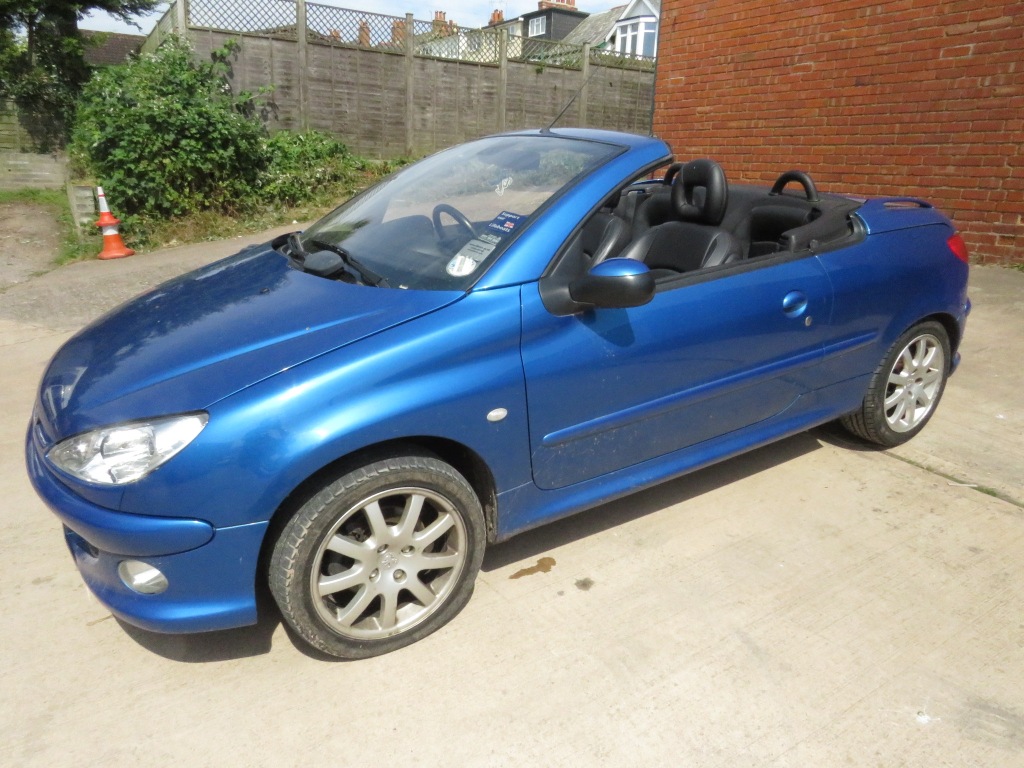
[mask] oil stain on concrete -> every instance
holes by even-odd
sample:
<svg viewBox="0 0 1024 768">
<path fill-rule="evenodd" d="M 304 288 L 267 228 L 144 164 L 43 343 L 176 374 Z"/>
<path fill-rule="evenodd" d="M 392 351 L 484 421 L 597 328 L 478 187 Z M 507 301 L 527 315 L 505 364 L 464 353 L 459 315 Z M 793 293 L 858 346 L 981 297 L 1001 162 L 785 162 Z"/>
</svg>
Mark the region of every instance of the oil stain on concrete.
<svg viewBox="0 0 1024 768">
<path fill-rule="evenodd" d="M 538 559 L 535 565 L 518 570 L 509 577 L 511 579 L 518 579 L 523 577 L 540 573 L 548 573 L 556 564 L 555 558 L 550 557 L 543 557 Z"/>
</svg>

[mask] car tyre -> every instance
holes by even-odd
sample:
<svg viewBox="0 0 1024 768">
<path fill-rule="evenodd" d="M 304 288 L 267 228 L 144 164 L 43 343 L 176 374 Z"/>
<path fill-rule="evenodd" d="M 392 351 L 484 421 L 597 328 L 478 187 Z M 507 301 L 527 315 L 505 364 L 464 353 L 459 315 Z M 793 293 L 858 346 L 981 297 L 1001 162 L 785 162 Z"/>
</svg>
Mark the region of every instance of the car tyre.
<svg viewBox="0 0 1024 768">
<path fill-rule="evenodd" d="M 287 623 L 303 640 L 326 654 L 345 659 L 365 658 L 390 652 L 422 639 L 454 618 L 470 599 L 485 549 L 485 522 L 479 499 L 465 478 L 449 465 L 430 455 L 407 455 L 375 461 L 335 479 L 304 503 L 282 528 L 269 558 L 268 585 Z"/>
<path fill-rule="evenodd" d="M 841 423 L 852 434 L 866 441 L 886 447 L 894 447 L 911 439 L 922 430 L 934 413 L 942 396 L 950 368 L 951 348 L 947 331 L 939 322 L 926 321 L 911 328 L 896 340 L 871 378 L 867 393 L 859 410 L 842 418 Z"/>
</svg>

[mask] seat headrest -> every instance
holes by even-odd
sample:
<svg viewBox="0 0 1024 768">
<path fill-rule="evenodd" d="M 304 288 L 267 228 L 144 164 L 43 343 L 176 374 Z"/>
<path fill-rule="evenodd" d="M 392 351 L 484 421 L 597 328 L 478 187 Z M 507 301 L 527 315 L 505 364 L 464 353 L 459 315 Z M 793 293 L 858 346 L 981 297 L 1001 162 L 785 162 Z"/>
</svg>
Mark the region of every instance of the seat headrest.
<svg viewBox="0 0 1024 768">
<path fill-rule="evenodd" d="M 728 187 L 724 170 L 717 162 L 707 159 L 698 159 L 686 163 L 675 177 L 672 186 L 672 205 L 677 219 L 714 226 L 718 226 L 724 217 L 728 201 Z"/>
</svg>

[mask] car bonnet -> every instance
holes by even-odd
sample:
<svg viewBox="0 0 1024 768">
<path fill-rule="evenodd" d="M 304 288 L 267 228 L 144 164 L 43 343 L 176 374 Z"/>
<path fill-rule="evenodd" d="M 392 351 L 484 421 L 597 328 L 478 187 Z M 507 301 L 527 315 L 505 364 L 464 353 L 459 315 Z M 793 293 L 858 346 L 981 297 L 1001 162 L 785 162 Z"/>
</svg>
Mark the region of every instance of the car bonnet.
<svg viewBox="0 0 1024 768">
<path fill-rule="evenodd" d="M 202 409 L 246 387 L 314 357 L 445 306 L 463 296 L 462 292 L 401 290 L 353 285 L 317 277 L 289 266 L 287 259 L 268 246 L 259 246 L 166 283 L 126 303 L 79 332 L 58 351 L 44 375 L 39 392 L 38 415 L 49 440 L 56 440 L 100 426 L 129 420 Z"/>
</svg>

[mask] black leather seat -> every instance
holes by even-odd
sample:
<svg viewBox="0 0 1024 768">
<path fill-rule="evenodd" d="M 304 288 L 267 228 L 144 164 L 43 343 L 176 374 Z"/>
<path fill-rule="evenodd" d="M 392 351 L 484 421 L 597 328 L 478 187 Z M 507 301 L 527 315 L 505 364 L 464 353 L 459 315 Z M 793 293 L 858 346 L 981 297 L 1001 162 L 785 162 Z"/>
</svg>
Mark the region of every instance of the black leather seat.
<svg viewBox="0 0 1024 768">
<path fill-rule="evenodd" d="M 680 273 L 734 262 L 743 258 L 743 247 L 739 240 L 720 226 L 728 203 L 728 186 L 724 171 L 718 163 L 703 158 L 685 164 L 672 181 L 671 202 L 674 220 L 654 226 L 632 243 L 622 256 L 642 261 L 657 274 Z"/>
<path fill-rule="evenodd" d="M 591 217 L 585 226 L 582 233 L 582 250 L 587 259 L 589 268 L 607 259 L 618 255 L 630 240 L 629 227 L 623 219 L 611 213 L 600 212 Z"/>
<path fill-rule="evenodd" d="M 813 211 L 792 206 L 762 205 L 752 209 L 749 218 L 750 246 L 747 257 L 752 258 L 777 252 L 781 249 L 781 240 L 783 233 L 802 226 L 813 219 Z"/>
</svg>

